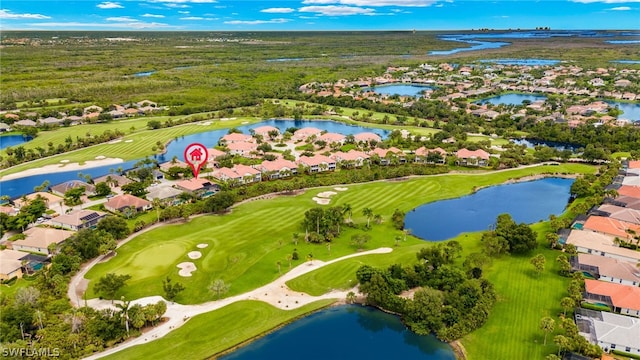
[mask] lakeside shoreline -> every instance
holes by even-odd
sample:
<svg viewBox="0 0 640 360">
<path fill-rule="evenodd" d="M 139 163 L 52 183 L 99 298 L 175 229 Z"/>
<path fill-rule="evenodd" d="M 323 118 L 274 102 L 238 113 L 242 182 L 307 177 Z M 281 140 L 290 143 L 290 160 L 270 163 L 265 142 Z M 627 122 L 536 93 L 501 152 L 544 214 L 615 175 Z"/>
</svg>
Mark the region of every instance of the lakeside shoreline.
<svg viewBox="0 0 640 360">
<path fill-rule="evenodd" d="M 124 163 L 124 159 L 120 158 L 103 158 L 105 159 L 87 160 L 82 164 L 79 162 L 63 162 L 63 159 L 60 164 L 53 164 L 21 171 L 16 173 L 0 176 L 0 181 L 20 179 L 31 176 L 52 173 L 58 173 L 70 171 L 78 171 L 108 165 L 115 165 Z"/>
</svg>

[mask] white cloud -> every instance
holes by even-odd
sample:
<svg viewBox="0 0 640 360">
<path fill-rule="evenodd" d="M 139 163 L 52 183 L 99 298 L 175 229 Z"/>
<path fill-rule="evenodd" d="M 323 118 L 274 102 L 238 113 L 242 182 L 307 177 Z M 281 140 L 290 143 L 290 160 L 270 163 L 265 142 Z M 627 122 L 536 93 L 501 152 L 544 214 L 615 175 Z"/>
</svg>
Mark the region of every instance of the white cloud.
<svg viewBox="0 0 640 360">
<path fill-rule="evenodd" d="M 45 15 L 39 14 L 24 13 L 20 14 L 11 13 L 11 11 L 10 10 L 0 9 L 0 19 L 50 19 L 51 17 Z"/>
<path fill-rule="evenodd" d="M 295 11 L 294 9 L 290 8 L 269 8 L 265 9 L 259 11 L 261 12 L 266 13 L 290 13 Z"/>
<path fill-rule="evenodd" d="M 285 23 L 290 21 L 289 19 L 279 18 L 278 19 L 264 20 L 248 20 L 250 21 L 237 20 L 225 21 L 224 24 L 237 25 L 250 25 L 271 24 L 276 24 Z"/>
<path fill-rule="evenodd" d="M 178 13 L 183 14 L 190 14 L 190 11 L 178 11 Z"/>
<path fill-rule="evenodd" d="M 614 7 L 607 10 L 616 11 L 627 11 L 632 10 L 632 8 L 627 6 L 622 6 L 618 7 Z"/>
<path fill-rule="evenodd" d="M 171 8 L 188 8 L 191 6 L 184 4 L 166 3 L 165 6 Z"/>
<path fill-rule="evenodd" d="M 591 3 L 604 3 L 608 4 L 627 3 L 635 3 L 640 2 L 640 0 L 571 0 L 571 1 L 579 3 L 586 3 L 584 4 Z"/>
<path fill-rule="evenodd" d="M 127 16 L 124 16 L 120 17 L 110 17 L 106 18 L 107 21 L 122 22 L 136 22 L 140 21 Z"/>
<path fill-rule="evenodd" d="M 410 7 L 425 7 L 430 6 L 436 2 L 436 0 L 304 0 L 302 4 L 336 4 L 356 6 L 369 6 L 373 7 L 380 6 L 387 6 Z"/>
<path fill-rule="evenodd" d="M 215 3 L 218 1 L 214 0 L 148 0 L 149 2 L 162 3 L 172 3 L 176 4 L 193 3 Z"/>
<path fill-rule="evenodd" d="M 107 2 L 103 2 L 97 5 L 98 8 L 103 9 L 109 9 L 124 8 L 120 3 L 116 2 L 112 2 L 106 1 Z"/>
<path fill-rule="evenodd" d="M 343 6 L 330 5 L 326 6 L 309 6 L 303 7 L 298 9 L 299 12 L 308 12 L 317 13 L 321 15 L 330 16 L 338 16 L 361 15 L 371 15 L 375 14 L 375 10 L 368 8 L 364 8 L 348 6 Z"/>
<path fill-rule="evenodd" d="M 162 18 L 166 17 L 164 15 L 152 14 L 147 13 L 140 16 L 142 16 L 143 17 L 158 18 Z"/>
</svg>

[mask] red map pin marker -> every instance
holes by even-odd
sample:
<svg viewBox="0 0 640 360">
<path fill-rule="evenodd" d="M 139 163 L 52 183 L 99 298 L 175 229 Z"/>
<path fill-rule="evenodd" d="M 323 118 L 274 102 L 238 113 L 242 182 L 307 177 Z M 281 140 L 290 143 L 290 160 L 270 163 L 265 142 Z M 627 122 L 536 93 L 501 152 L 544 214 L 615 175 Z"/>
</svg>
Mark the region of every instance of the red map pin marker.
<svg viewBox="0 0 640 360">
<path fill-rule="evenodd" d="M 207 148 L 203 145 L 199 143 L 192 143 L 185 148 L 184 154 L 184 158 L 186 163 L 191 166 L 195 178 L 197 178 L 200 170 L 203 166 L 208 160 L 208 152 Z"/>
</svg>

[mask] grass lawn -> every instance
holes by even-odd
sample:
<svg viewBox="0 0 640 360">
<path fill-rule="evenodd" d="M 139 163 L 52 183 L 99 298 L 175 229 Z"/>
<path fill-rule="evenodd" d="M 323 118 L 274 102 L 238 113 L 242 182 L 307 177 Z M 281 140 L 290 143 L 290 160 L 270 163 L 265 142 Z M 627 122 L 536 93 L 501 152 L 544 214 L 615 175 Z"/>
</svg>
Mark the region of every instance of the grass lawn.
<svg viewBox="0 0 640 360">
<path fill-rule="evenodd" d="M 305 194 L 250 202 L 237 207 L 229 214 L 218 216 L 209 215 L 195 218 L 184 224 L 170 225 L 144 233 L 117 250 L 118 255 L 107 262 L 95 266 L 86 276 L 89 280 L 95 280 L 107 273 L 130 274 L 132 278 L 121 292 L 128 299 L 163 294 L 161 282 L 167 276 L 184 284 L 187 289 L 176 298 L 179 303 L 200 303 L 214 298 L 206 289 L 213 280 L 220 278 L 231 285 L 228 295 L 239 294 L 266 284 L 279 276 L 277 262 L 282 264 L 283 272 L 288 268 L 287 256 L 296 249 L 301 259 L 293 262 L 294 266 L 302 262 L 311 253 L 315 259 L 327 260 L 358 251 L 350 242 L 351 235 L 364 230 L 345 227 L 343 235 L 332 243 L 330 249 L 323 245 L 306 244 L 303 240 L 294 246 L 292 239 L 293 232 L 305 233 L 299 226 L 304 212 L 317 205 L 310 199 L 326 189 L 310 189 Z M 392 228 L 389 220 L 395 208 L 407 211 L 423 203 L 469 194 L 474 188 L 503 182 L 509 179 L 547 172 L 594 172 L 594 167 L 576 164 L 545 166 L 500 172 L 421 177 L 403 181 L 385 181 L 347 186 L 349 190 L 338 193 L 332 197 L 332 205 L 352 204 L 354 222 L 361 225 L 366 222 L 361 210 L 367 206 L 386 220 L 380 225 L 374 224 L 369 233 L 372 237 L 364 250 L 394 245 L 394 237 L 402 233 Z M 176 265 L 185 261 L 193 261 L 198 269 L 188 278 L 179 277 Z M 186 254 L 191 251 L 201 251 L 203 256 L 196 260 L 189 259 Z M 424 243 L 410 237 L 401 247 Z M 204 250 L 196 248 L 199 243 L 209 244 Z M 350 268 L 354 268 L 362 259 L 354 259 Z M 88 298 L 95 297 L 90 283 Z M 341 285 L 347 285 L 349 278 L 343 277 Z M 409 250 L 405 256 L 413 256 Z"/>
<path fill-rule="evenodd" d="M 10 285 L 0 284 L 0 295 L 7 296 L 9 299 L 9 297 L 13 297 L 16 292 L 21 288 L 27 287 L 31 285 L 35 280 L 35 279 L 29 279 L 19 278 L 21 279 L 17 279 L 14 283 Z"/>
<path fill-rule="evenodd" d="M 235 120 L 223 121 L 212 121 L 211 125 L 205 126 L 194 124 L 188 124 L 154 130 L 145 130 L 130 132 L 131 123 L 127 123 L 128 120 L 113 123 L 88 125 L 90 129 L 84 125 L 59 129 L 55 131 L 43 132 L 30 142 L 23 146 L 35 147 L 40 146 L 47 149 L 47 144 L 50 140 L 56 144 L 63 143 L 66 137 L 71 136 L 74 140 L 76 136 L 84 137 L 88 131 L 93 134 L 101 133 L 105 130 L 97 130 L 100 125 L 104 129 L 114 129 L 119 126 L 124 126 L 123 132 L 128 133 L 118 143 L 105 143 L 45 158 L 22 164 L 0 171 L 0 175 L 6 175 L 41 166 L 55 164 L 60 164 L 61 160 L 65 159 L 72 163 L 77 162 L 83 163 L 88 160 L 93 160 L 98 156 L 104 156 L 110 158 L 121 158 L 126 161 L 142 158 L 155 154 L 152 150 L 158 140 L 164 144 L 171 140 L 181 136 L 213 130 L 229 128 L 240 125 L 244 122 L 257 122 L 261 119 L 251 118 L 239 118 Z M 144 118 L 139 120 L 133 120 L 139 129 L 146 127 L 146 123 L 150 120 L 159 118 Z M 55 137 L 55 141 L 49 139 Z"/>
<path fill-rule="evenodd" d="M 177 358 L 188 359 L 204 359 L 232 348 L 272 330 L 282 324 L 292 321 L 298 317 L 327 306 L 334 300 L 321 300 L 294 310 L 281 310 L 262 302 L 254 301 L 242 301 L 231 304 L 218 310 L 193 317 L 186 324 L 164 337 L 144 345 L 136 346 L 116 353 L 104 358 L 109 360 L 124 359 L 137 359 L 172 360 Z"/>
</svg>

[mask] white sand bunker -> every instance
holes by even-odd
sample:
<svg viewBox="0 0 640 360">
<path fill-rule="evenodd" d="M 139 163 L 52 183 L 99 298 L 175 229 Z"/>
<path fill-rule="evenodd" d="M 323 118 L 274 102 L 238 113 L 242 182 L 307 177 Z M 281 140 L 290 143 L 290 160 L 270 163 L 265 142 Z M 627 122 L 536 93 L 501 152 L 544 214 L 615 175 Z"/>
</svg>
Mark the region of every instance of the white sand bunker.
<svg viewBox="0 0 640 360">
<path fill-rule="evenodd" d="M 176 266 L 180 269 L 178 273 L 178 274 L 183 277 L 191 277 L 193 271 L 198 270 L 193 262 L 183 262 L 179 264 Z"/>
<path fill-rule="evenodd" d="M 332 191 L 326 191 L 318 194 L 317 196 L 321 198 L 328 198 L 332 196 L 337 194 L 336 192 Z"/>
<path fill-rule="evenodd" d="M 71 160 L 65 159 L 59 161 L 62 163 L 67 163 Z"/>
<path fill-rule="evenodd" d="M 197 249 L 198 248 L 202 249 L 208 247 L 209 245 L 205 243 L 201 243 L 197 245 Z"/>
<path fill-rule="evenodd" d="M 122 141 L 121 139 L 117 139 L 115 140 L 109 141 L 108 144 L 114 144 L 118 143 Z"/>
<path fill-rule="evenodd" d="M 326 198 L 313 197 L 312 200 L 316 202 L 317 204 L 322 205 L 328 205 L 330 203 L 330 199 Z"/>
<path fill-rule="evenodd" d="M 94 158 L 97 160 L 101 160 L 106 158 L 105 156 L 101 155 L 97 156 Z"/>
<path fill-rule="evenodd" d="M 125 143 L 129 143 L 133 142 L 133 140 L 126 140 Z"/>
<path fill-rule="evenodd" d="M 202 253 L 199 251 L 192 251 L 187 254 L 190 259 L 198 259 L 202 257 Z"/>
<path fill-rule="evenodd" d="M 345 191 L 349 189 L 346 187 L 335 187 L 334 189 L 338 191 Z"/>
</svg>

